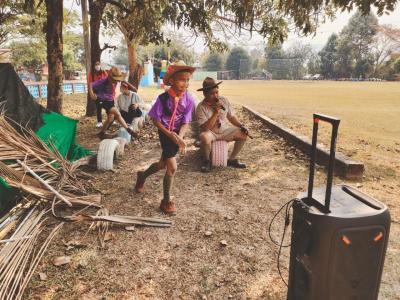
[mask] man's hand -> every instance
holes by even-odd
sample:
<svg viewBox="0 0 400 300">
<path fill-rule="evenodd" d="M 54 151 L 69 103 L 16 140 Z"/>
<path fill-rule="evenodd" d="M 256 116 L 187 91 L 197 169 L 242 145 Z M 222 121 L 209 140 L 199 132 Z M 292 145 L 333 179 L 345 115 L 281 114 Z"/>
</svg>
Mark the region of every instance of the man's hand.
<svg viewBox="0 0 400 300">
<path fill-rule="evenodd" d="M 249 133 L 249 131 L 245 126 L 241 125 L 240 128 L 241 132 L 242 132 L 250 138 L 252 139 L 253 138 Z"/>
<path fill-rule="evenodd" d="M 248 135 L 249 133 L 248 129 L 244 126 L 242 125 L 241 124 L 240 129 L 244 134 Z"/>
<path fill-rule="evenodd" d="M 219 102 L 216 102 L 212 105 L 211 106 L 214 110 L 216 113 L 220 113 L 218 112 L 222 109 L 223 105 Z"/>
<path fill-rule="evenodd" d="M 135 103 L 131 105 L 132 109 L 135 110 L 139 108 L 139 104 L 137 103 Z"/>
</svg>

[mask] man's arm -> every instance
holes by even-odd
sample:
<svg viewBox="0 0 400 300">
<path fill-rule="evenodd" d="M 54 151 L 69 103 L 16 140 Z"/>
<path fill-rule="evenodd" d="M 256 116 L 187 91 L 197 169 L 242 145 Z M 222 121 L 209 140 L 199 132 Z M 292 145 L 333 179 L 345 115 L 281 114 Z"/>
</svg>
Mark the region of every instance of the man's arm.
<svg viewBox="0 0 400 300">
<path fill-rule="evenodd" d="M 235 126 L 240 127 L 242 126 L 242 124 L 237 118 L 235 115 L 230 115 L 232 116 L 227 117 L 231 124 Z"/>
<path fill-rule="evenodd" d="M 222 106 L 220 103 L 216 103 L 215 105 L 211 106 L 214 110 L 213 115 L 207 121 L 200 125 L 200 127 L 201 131 L 205 131 L 210 130 L 214 127 L 217 121 L 219 114 L 219 112 Z"/>
<path fill-rule="evenodd" d="M 218 112 L 216 111 L 214 111 L 213 115 L 204 123 L 200 126 L 201 131 L 205 131 L 209 130 L 214 127 L 218 118 Z"/>
</svg>

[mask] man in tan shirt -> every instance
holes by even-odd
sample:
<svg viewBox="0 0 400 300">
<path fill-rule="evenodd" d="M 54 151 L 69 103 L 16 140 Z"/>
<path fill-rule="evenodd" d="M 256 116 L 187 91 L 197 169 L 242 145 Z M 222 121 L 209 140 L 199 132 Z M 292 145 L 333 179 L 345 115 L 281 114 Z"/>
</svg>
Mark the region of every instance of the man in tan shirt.
<svg viewBox="0 0 400 300">
<path fill-rule="evenodd" d="M 234 114 L 233 109 L 227 99 L 219 96 L 219 86 L 222 82 L 217 82 L 212 78 L 206 77 L 203 83 L 203 88 L 197 90 L 199 91 L 203 91 L 204 99 L 196 108 L 196 117 L 201 130 L 200 137 L 201 147 L 204 160 L 201 170 L 203 172 L 209 172 L 211 169 L 210 155 L 211 151 L 211 143 L 216 140 L 235 141 L 234 148 L 228 160 L 228 166 L 236 168 L 246 168 L 245 164 L 239 162 L 236 157 L 242 148 L 247 138 L 248 131 L 241 123 Z"/>
</svg>

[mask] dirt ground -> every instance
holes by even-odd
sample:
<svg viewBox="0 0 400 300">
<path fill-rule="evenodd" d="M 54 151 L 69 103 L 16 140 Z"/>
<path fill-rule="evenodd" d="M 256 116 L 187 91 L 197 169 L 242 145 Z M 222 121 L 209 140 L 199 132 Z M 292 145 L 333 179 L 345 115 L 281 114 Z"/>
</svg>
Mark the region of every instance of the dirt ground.
<svg viewBox="0 0 400 300">
<path fill-rule="evenodd" d="M 255 138 L 247 142 L 240 157 L 249 167 L 243 171 L 229 168 L 215 169 L 209 174 L 199 173 L 200 163 L 199 150 L 193 145 L 194 137 L 190 137 L 188 154 L 178 159 L 179 165 L 173 192 L 178 211 L 176 216 L 166 217 L 157 210 L 162 194 L 162 172 L 150 177 L 146 183 L 146 193 L 138 195 L 132 189 L 137 172 L 159 158 L 160 149 L 154 127 L 150 125 L 146 127 L 142 143 L 135 142 L 128 147 L 123 158 L 116 162 L 114 172 L 92 171 L 94 187 L 105 195 L 104 204 L 112 214 L 166 218 L 173 221 L 172 227 L 167 229 L 138 228 L 131 232 L 115 226 L 110 229 L 111 237 L 104 250 L 100 248 L 95 232 L 87 232 L 89 224 L 66 224 L 47 252 L 26 292 L 26 298 L 33 299 L 285 299 L 286 287 L 280 278 L 277 269 L 277 248 L 269 240 L 267 229 L 272 216 L 282 205 L 307 188 L 308 170 L 307 158 L 302 154 L 243 113 L 238 109 L 239 116 L 248 125 Z M 347 182 L 362 189 L 388 204 L 392 212 L 391 234 L 380 291 L 380 299 L 400 299 L 400 239 L 400 215 L 397 205 L 400 186 L 365 176 L 362 182 Z M 80 144 L 97 151 L 99 141 L 95 135 L 94 118 L 78 117 L 83 115 L 85 101 L 82 95 L 67 96 L 65 103 L 66 114 L 79 119 L 77 140 Z M 59 267 L 54 267 L 51 260 L 60 255 L 71 255 L 72 263 Z M 284 277 L 287 278 L 289 249 L 285 249 L 280 260 Z M 278 240 L 284 228 L 281 215 L 272 230 L 273 237 Z M 322 184 L 325 177 L 324 170 L 318 167 L 317 184 Z M 79 245 L 72 247 L 65 246 L 70 241 L 79 241 Z M 48 276 L 46 281 L 39 280 L 40 271 Z M 347 181 L 340 178 L 335 178 L 335 184 Z M 205 231 L 211 231 L 211 236 L 206 236 Z M 227 241 L 223 246 L 220 241 Z"/>
</svg>

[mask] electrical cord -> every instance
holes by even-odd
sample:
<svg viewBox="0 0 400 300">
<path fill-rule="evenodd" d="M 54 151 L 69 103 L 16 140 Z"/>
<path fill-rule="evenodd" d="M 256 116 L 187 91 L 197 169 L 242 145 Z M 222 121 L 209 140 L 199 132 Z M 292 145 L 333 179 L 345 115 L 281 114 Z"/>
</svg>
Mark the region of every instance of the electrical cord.
<svg viewBox="0 0 400 300">
<path fill-rule="evenodd" d="M 288 287 L 288 285 L 284 278 L 283 278 L 280 267 L 280 257 L 282 250 L 282 248 L 291 246 L 291 243 L 287 244 L 288 245 L 283 245 L 283 243 L 286 233 L 287 228 L 290 224 L 290 210 L 293 204 L 296 200 L 299 200 L 296 198 L 285 203 L 274 215 L 269 225 L 268 229 L 268 233 L 271 241 L 277 246 L 279 246 L 277 261 L 277 266 L 278 272 L 282 280 L 287 287 Z M 285 219 L 283 232 L 280 243 L 279 243 L 273 239 L 271 232 L 271 228 L 273 223 L 275 219 L 284 208 L 285 208 Z"/>
<path fill-rule="evenodd" d="M 290 217 L 289 212 L 292 205 L 290 204 L 298 199 L 295 198 L 285 203 L 274 215 L 269 225 L 268 230 L 269 237 L 272 242 L 277 246 L 286 247 L 290 247 L 290 244 L 284 245 L 281 244 L 274 240 L 271 233 L 272 231 L 271 229 L 275 219 L 284 208 L 285 208 L 285 229 L 290 223 Z"/>
</svg>

